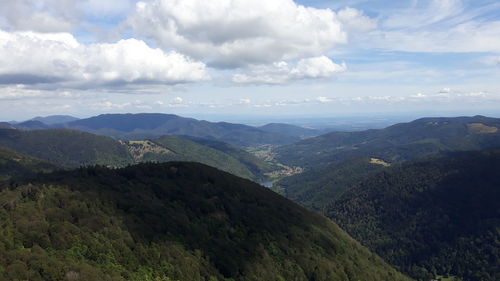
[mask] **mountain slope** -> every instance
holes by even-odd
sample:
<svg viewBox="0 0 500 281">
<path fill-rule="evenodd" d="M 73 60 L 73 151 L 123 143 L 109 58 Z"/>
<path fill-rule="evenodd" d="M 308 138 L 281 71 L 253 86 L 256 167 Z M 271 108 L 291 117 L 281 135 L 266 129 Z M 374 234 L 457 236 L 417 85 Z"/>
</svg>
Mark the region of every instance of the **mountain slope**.
<svg viewBox="0 0 500 281">
<path fill-rule="evenodd" d="M 32 120 L 28 120 L 20 123 L 15 124 L 12 126 L 18 129 L 28 130 L 45 129 L 49 129 L 50 127 L 50 126 L 46 124 L 39 121 Z"/>
<path fill-rule="evenodd" d="M 308 207 L 320 210 L 327 204 L 336 200 L 342 193 L 374 172 L 382 170 L 387 166 L 430 155 L 454 151 L 477 150 L 500 147 L 500 119 L 476 116 L 474 117 L 442 118 L 425 118 L 406 123 L 397 124 L 381 130 L 371 130 L 359 132 L 336 132 L 305 140 L 293 145 L 282 147 L 277 149 L 278 154 L 277 159 L 285 164 L 302 166 L 306 168 L 303 173 L 282 179 L 276 185 L 277 189 L 284 190 L 284 195 Z"/>
<path fill-rule="evenodd" d="M 500 191 L 500 150 L 492 151 L 460 153 L 435 157 L 395 166 L 368 178 L 354 188 L 347 191 L 336 201 L 326 208 L 325 213 L 356 239 L 380 255 L 389 262 L 415 277 L 427 279 L 439 275 L 449 274 L 461 277 L 465 280 L 500 280 Z"/>
<path fill-rule="evenodd" d="M 0 147 L 0 181 L 8 179 L 12 177 L 18 177 L 22 176 L 33 175 L 39 172 L 47 172 L 55 170 L 62 168 L 61 167 L 43 160 L 19 153 L 4 147 Z"/>
<path fill-rule="evenodd" d="M 109 137 L 67 129 L 35 130 L 26 131 L 9 129 L 0 129 L 0 145 L 25 154 L 69 167 L 78 167 L 82 165 L 93 165 L 97 164 L 118 167 L 146 161 L 164 162 L 171 161 L 192 161 L 206 164 L 234 174 L 238 176 L 258 181 L 264 179 L 269 167 L 261 164 L 258 159 L 256 163 L 253 156 L 245 151 L 227 144 L 220 143 L 214 148 L 186 139 L 174 136 L 165 136 L 152 140 L 130 141 L 117 141 Z"/>
<path fill-rule="evenodd" d="M 278 160 L 287 164 L 308 167 L 325 165 L 336 161 L 364 157 L 371 157 L 378 158 L 390 163 L 403 161 L 441 152 L 475 150 L 493 148 L 500 144 L 500 119 L 480 116 L 472 117 L 440 118 L 423 118 L 407 123 L 402 123 L 378 130 L 370 130 L 358 132 L 335 132 L 312 138 L 287 146 L 276 149 Z"/>
<path fill-rule="evenodd" d="M 98 116 L 66 123 L 60 126 L 110 136 L 121 139 L 136 140 L 158 137 L 164 135 L 183 135 L 221 141 L 240 146 L 247 146 L 263 144 L 288 144 L 298 140 L 298 138 L 266 132 L 250 126 L 222 122 L 216 123 L 177 116 L 171 114 L 144 113 L 140 114 L 106 114 Z"/>
<path fill-rule="evenodd" d="M 118 142 L 111 138 L 73 130 L 58 129 L 52 130 L 37 130 L 27 131 L 8 129 L 0 129 L 0 145 L 31 156 L 47 160 L 54 163 L 72 167 L 77 167 L 83 165 L 91 165 L 96 164 L 114 166 L 122 166 L 133 163 L 133 160 L 128 153 L 127 149 Z"/>
<path fill-rule="evenodd" d="M 259 174 L 261 175 L 265 173 L 265 172 L 269 172 L 275 169 L 275 167 L 269 163 L 257 157 L 253 154 L 246 151 L 236 146 L 223 142 L 204 139 L 191 137 L 187 137 L 191 140 L 202 145 L 210 147 L 217 150 L 225 153 L 237 159 L 242 163 L 253 173 L 257 175 Z"/>
<path fill-rule="evenodd" d="M 235 147 L 235 151 L 240 150 L 238 155 L 233 156 L 220 149 L 229 145 L 222 143 L 218 149 L 187 139 L 175 136 L 164 136 L 159 138 L 145 141 L 124 141 L 136 162 L 153 161 L 157 162 L 180 161 L 189 161 L 202 163 L 228 172 L 241 177 L 256 180 L 264 178 L 264 170 L 256 169 L 250 162 L 250 167 L 244 161 L 252 155 Z M 205 141 L 206 144 L 211 141 Z"/>
<path fill-rule="evenodd" d="M 40 176 L 0 192 L 0 213 L 2 228 L 0 235 L 0 278 L 7 280 L 183 280 L 189 281 L 206 280 L 318 280 L 410 280 L 395 271 L 348 236 L 333 223 L 254 183 L 200 164 L 186 163 L 153 164 L 149 163 L 120 169 L 86 168 Z"/>
</svg>

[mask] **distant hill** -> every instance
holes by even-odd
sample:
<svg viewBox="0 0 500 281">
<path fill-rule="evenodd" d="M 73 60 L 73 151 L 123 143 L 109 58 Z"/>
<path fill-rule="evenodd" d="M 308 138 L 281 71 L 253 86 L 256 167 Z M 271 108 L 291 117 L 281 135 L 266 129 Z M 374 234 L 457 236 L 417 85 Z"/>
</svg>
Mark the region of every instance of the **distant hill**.
<svg viewBox="0 0 500 281">
<path fill-rule="evenodd" d="M 52 127 L 48 125 L 39 121 L 30 120 L 28 121 L 21 122 L 13 125 L 11 126 L 17 129 L 28 130 L 46 129 L 50 129 Z"/>
<path fill-rule="evenodd" d="M 343 160 L 364 157 L 374 157 L 390 163 L 400 162 L 422 156 L 449 151 L 460 151 L 486 149 L 500 146 L 500 119 L 480 116 L 472 117 L 440 118 L 423 118 L 407 123 L 402 123 L 378 130 L 370 130 L 358 132 L 335 132 L 304 140 L 294 144 L 281 147 L 276 150 L 278 160 L 283 163 L 305 167 L 319 166 Z"/>
<path fill-rule="evenodd" d="M 159 137 L 165 135 L 183 135 L 221 141 L 240 146 L 250 146 L 264 144 L 291 144 L 299 139 L 295 137 L 283 135 L 263 131 L 251 126 L 221 122 L 216 123 L 181 117 L 176 115 L 169 114 L 149 113 L 141 114 L 105 114 L 85 119 L 83 119 L 59 125 L 63 127 L 80 130 L 126 140 L 138 140 Z"/>
<path fill-rule="evenodd" d="M 263 131 L 275 133 L 285 135 L 303 138 L 315 136 L 321 135 L 321 131 L 316 130 L 314 129 L 306 128 L 294 125 L 289 124 L 277 123 L 270 123 L 265 125 L 258 127 L 257 128 Z"/>
<path fill-rule="evenodd" d="M 61 169 L 61 166 L 56 165 L 44 160 L 39 159 L 26 155 L 19 153 L 4 147 L 0 147 L 0 181 L 8 179 L 12 177 L 17 177 L 33 175 L 39 172 L 47 172 L 59 169 Z"/>
<path fill-rule="evenodd" d="M 258 181 L 262 181 L 267 177 L 263 174 L 273 169 L 273 167 L 240 148 L 224 143 L 198 140 L 198 142 L 175 136 L 164 136 L 158 139 L 134 141 L 118 141 L 109 137 L 73 130 L 64 129 L 34 130 L 27 131 L 8 129 L 0 129 L 0 145 L 25 154 L 69 167 L 78 167 L 82 165 L 93 165 L 97 164 L 115 167 L 121 167 L 136 163 L 150 161 L 158 162 L 179 161 L 192 161 L 206 164 L 242 177 Z M 213 147 L 203 144 L 210 143 Z"/>
<path fill-rule="evenodd" d="M 264 173 L 271 169 L 266 163 L 247 152 L 237 147 L 224 143 L 205 140 L 198 140 L 198 142 L 176 136 L 164 136 L 156 139 L 137 141 L 121 141 L 126 144 L 131 154 L 136 162 L 154 161 L 157 162 L 180 161 L 189 161 L 202 163 L 231 173 L 238 176 L 258 181 L 265 178 Z M 213 144 L 211 146 L 206 144 Z"/>
<path fill-rule="evenodd" d="M 276 188 L 283 191 L 284 195 L 310 208 L 320 210 L 327 204 L 337 199 L 341 194 L 373 172 L 381 170 L 386 166 L 430 155 L 456 151 L 472 151 L 500 147 L 500 119 L 480 116 L 472 117 L 442 118 L 423 118 L 407 123 L 397 124 L 384 129 L 355 132 L 335 132 L 304 140 L 295 144 L 281 147 L 275 149 L 277 161 L 290 165 L 305 167 L 304 172 L 281 180 L 276 184 Z"/>
<path fill-rule="evenodd" d="M 77 167 L 81 165 L 91 165 L 98 164 L 118 167 L 133 163 L 133 160 L 125 147 L 115 140 L 109 137 L 96 135 L 80 131 L 63 129 L 37 130 L 32 130 L 28 131 L 9 129 L 0 129 L 0 145 L 24 154 L 43 159 L 54 163 L 72 167 Z"/>
<path fill-rule="evenodd" d="M 348 190 L 337 200 L 325 208 L 325 213 L 356 239 L 380 255 L 387 261 L 416 278 L 427 280 L 437 275 L 455 275 L 466 281 L 491 281 L 500 280 L 500 150 L 479 152 L 465 152 L 438 156 L 393 166 L 367 178 L 355 187 Z"/>
<path fill-rule="evenodd" d="M 242 163 L 253 173 L 257 175 L 274 170 L 276 167 L 267 162 L 244 150 L 236 146 L 220 141 L 216 141 L 193 137 L 183 136 L 183 138 L 187 138 L 202 145 L 210 147 L 217 150 L 225 153 L 237 159 Z"/>
<path fill-rule="evenodd" d="M 52 116 L 40 117 L 41 116 L 30 119 L 30 121 L 38 121 L 48 125 L 52 125 L 61 123 L 65 123 L 73 121 L 79 120 L 79 118 L 67 115 L 50 115 Z"/>
<path fill-rule="evenodd" d="M 409 280 L 352 239 L 332 222 L 295 204 L 271 191 L 256 184 L 201 164 L 176 162 L 165 164 L 144 164 L 118 169 L 92 167 L 40 176 L 13 183 L 12 187 L 0 190 L 0 215 L 3 219 L 0 234 L 0 278 L 8 280 L 160 280 L 210 281 L 305 280 L 357 280 L 374 281 Z"/>
<path fill-rule="evenodd" d="M 12 129 L 14 128 L 11 123 L 7 122 L 0 122 L 0 128 L 5 128 Z"/>
</svg>

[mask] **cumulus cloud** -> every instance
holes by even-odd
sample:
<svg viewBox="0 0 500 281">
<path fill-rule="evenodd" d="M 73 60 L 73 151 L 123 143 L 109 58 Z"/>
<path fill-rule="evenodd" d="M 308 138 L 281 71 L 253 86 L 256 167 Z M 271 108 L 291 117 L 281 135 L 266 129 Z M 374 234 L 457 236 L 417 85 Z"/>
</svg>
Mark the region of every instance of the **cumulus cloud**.
<svg viewBox="0 0 500 281">
<path fill-rule="evenodd" d="M 54 32 L 69 31 L 73 29 L 77 26 L 78 5 L 79 1 L 75 0 L 17 0 L 13 1 L 2 1 L 2 9 L 0 9 L 0 17 L 5 20 L 0 24 L 0 28 L 10 30 L 26 30 L 42 32 Z"/>
<path fill-rule="evenodd" d="M 271 63 L 276 61 L 305 58 L 323 55 L 337 45 L 348 42 L 345 27 L 352 30 L 367 30 L 373 27 L 373 22 L 360 12 L 354 9 L 346 9 L 338 14 L 329 9 L 318 9 L 299 5 L 290 0 L 216 0 L 210 1 L 188 0 L 155 0 L 148 2 L 138 2 L 134 14 L 128 18 L 129 25 L 139 34 L 152 38 L 165 49 L 175 48 L 181 52 L 214 65 L 235 67 L 253 64 Z"/>
<path fill-rule="evenodd" d="M 377 25 L 377 21 L 365 15 L 362 11 L 352 8 L 347 7 L 343 9 L 338 12 L 338 17 L 347 31 L 358 32 L 367 32 L 376 29 Z"/>
<path fill-rule="evenodd" d="M 334 100 L 330 98 L 322 96 L 319 97 L 318 96 L 316 100 L 321 103 L 326 103 L 333 102 Z"/>
<path fill-rule="evenodd" d="M 347 67 L 344 63 L 340 64 L 335 64 L 332 60 L 325 56 L 321 56 L 319 57 L 313 57 L 299 60 L 295 66 L 292 65 L 284 61 L 278 62 L 271 65 L 253 65 L 248 68 L 246 73 L 233 75 L 232 81 L 236 83 L 254 83 L 277 84 L 285 83 L 291 81 L 297 80 L 312 79 L 331 78 L 336 74 L 345 71 Z"/>
<path fill-rule="evenodd" d="M 88 45 L 80 44 L 70 33 L 5 32 L 0 30 L 0 84 L 52 84 L 58 87 L 79 88 L 88 88 L 115 85 L 138 84 L 143 83 L 172 84 L 208 80 L 209 76 L 203 63 L 194 61 L 181 54 L 173 51 L 165 52 L 159 49 L 151 48 L 142 41 L 134 39 L 121 40 L 111 44 L 94 44 Z"/>
</svg>

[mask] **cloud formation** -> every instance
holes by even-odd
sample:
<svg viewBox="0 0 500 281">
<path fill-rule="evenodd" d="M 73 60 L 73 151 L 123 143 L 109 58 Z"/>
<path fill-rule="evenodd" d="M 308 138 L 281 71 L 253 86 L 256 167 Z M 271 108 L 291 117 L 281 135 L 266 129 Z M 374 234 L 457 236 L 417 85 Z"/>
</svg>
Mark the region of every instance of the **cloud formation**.
<svg viewBox="0 0 500 281">
<path fill-rule="evenodd" d="M 85 45 L 79 43 L 70 33 L 5 32 L 0 30 L 0 84 L 45 84 L 69 88 L 88 88 L 108 86 L 121 86 L 129 84 L 172 84 L 201 81 L 210 79 L 204 63 L 194 61 L 181 54 L 173 51 L 165 52 L 159 49 L 150 48 L 144 41 L 133 39 L 121 40 L 113 44 L 106 43 Z"/>
<path fill-rule="evenodd" d="M 373 28 L 375 23 L 362 13 L 354 9 L 346 9 L 338 14 L 329 9 L 320 9 L 302 6 L 290 0 L 214 0 L 210 1 L 188 0 L 156 0 L 148 2 L 138 2 L 135 11 L 128 21 L 137 34 L 154 39 L 164 50 L 172 48 L 213 65 L 229 67 L 239 67 L 251 64 L 261 64 L 293 59 L 298 59 L 323 55 L 337 45 L 347 42 L 346 28 L 350 30 L 365 31 Z"/>
<path fill-rule="evenodd" d="M 13 1 L 1 1 L 2 7 L 0 10 L 0 18 L 4 19 L 0 23 L 0 29 L 9 30 L 18 30 L 44 32 L 58 32 L 69 31 L 75 28 L 78 22 L 78 5 L 79 1 L 75 0 L 17 0 Z"/>
<path fill-rule="evenodd" d="M 295 66 L 292 65 L 284 61 L 278 62 L 271 65 L 256 65 L 250 66 L 244 74 L 237 74 L 233 75 L 232 81 L 236 83 L 248 83 L 257 84 L 261 83 L 270 84 L 280 84 L 292 81 L 299 80 L 311 79 L 332 78 L 336 73 L 344 72 L 347 68 L 345 64 L 335 64 L 332 60 L 325 56 L 321 56 L 319 57 L 313 57 L 299 60 Z"/>
<path fill-rule="evenodd" d="M 476 52 L 487 52 L 500 53 L 500 22 L 497 17 L 486 16 L 487 12 L 500 10 L 500 3 L 491 3 L 477 7 L 468 5 L 466 1 L 456 0 L 432 0 L 430 1 L 414 1 L 412 6 L 407 9 L 390 15 L 381 22 L 381 28 L 365 38 L 362 44 L 383 49 L 411 52 L 457 53 Z"/>
</svg>

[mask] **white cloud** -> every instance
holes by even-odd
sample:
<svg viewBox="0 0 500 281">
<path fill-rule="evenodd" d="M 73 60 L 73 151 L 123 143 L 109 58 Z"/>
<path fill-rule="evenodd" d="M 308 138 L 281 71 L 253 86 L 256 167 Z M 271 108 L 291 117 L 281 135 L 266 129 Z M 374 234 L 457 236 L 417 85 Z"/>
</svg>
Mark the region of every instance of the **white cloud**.
<svg viewBox="0 0 500 281">
<path fill-rule="evenodd" d="M 238 83 L 255 83 L 276 84 L 280 84 L 296 80 L 330 78 L 336 74 L 345 71 L 347 67 L 345 64 L 336 64 L 326 56 L 320 56 L 311 58 L 301 59 L 294 67 L 285 61 L 277 62 L 271 65 L 256 65 L 250 66 L 245 74 L 235 74 L 232 79 L 233 82 Z"/>
<path fill-rule="evenodd" d="M 451 92 L 451 89 L 447 87 L 443 88 L 438 92 L 441 93 L 447 94 Z"/>
<path fill-rule="evenodd" d="M 382 29 L 372 33 L 362 42 L 367 46 L 399 51 L 414 52 L 450 52 L 454 53 L 469 52 L 487 52 L 500 53 L 500 21 L 491 19 L 483 14 L 500 9 L 500 3 L 492 3 L 487 5 L 467 6 L 464 1 L 456 0 L 434 0 L 430 1 L 413 1 L 413 5 L 407 9 L 393 13 L 381 22 Z"/>
<path fill-rule="evenodd" d="M 322 55 L 338 44 L 346 43 L 347 35 L 344 29 L 344 25 L 353 30 L 366 30 L 372 28 L 373 23 L 363 14 L 353 9 L 346 9 L 338 15 L 330 9 L 318 9 L 299 5 L 290 0 L 213 0 L 209 1 L 189 0 L 156 0 L 148 2 L 138 2 L 134 14 L 129 18 L 128 22 L 138 34 L 153 38 L 165 49 L 174 48 L 189 55 L 215 65 L 236 66 L 269 63 L 282 60 L 296 59 Z"/>
<path fill-rule="evenodd" d="M 173 99 L 173 103 L 182 103 L 183 101 L 184 100 L 180 97 L 176 97 Z"/>
<path fill-rule="evenodd" d="M 171 84 L 201 81 L 209 79 L 204 63 L 194 61 L 176 52 L 165 52 L 159 49 L 150 48 L 142 41 L 134 39 L 121 40 L 116 43 L 108 44 L 94 44 L 88 45 L 80 44 L 70 33 L 60 33 L 8 32 L 0 31 L 0 84 L 46 84 L 70 88 L 96 88 L 108 85 L 119 86 L 144 83 Z"/>
<path fill-rule="evenodd" d="M 338 12 L 338 17 L 347 31 L 360 32 L 367 32 L 373 30 L 377 27 L 377 21 L 366 16 L 362 11 L 352 8 L 347 8 L 343 9 Z"/>
<path fill-rule="evenodd" d="M 242 98 L 244 99 L 240 99 L 239 104 L 250 104 L 251 102 L 251 100 L 247 98 Z"/>
<path fill-rule="evenodd" d="M 108 110 L 117 109 L 123 109 L 132 105 L 131 103 L 114 103 L 110 101 L 102 101 L 104 102 L 95 103 L 93 106 L 93 108 L 98 109 Z"/>
<path fill-rule="evenodd" d="M 334 100 L 330 98 L 321 96 L 319 98 L 318 96 L 316 100 L 321 103 L 326 103 L 333 102 Z"/>
<path fill-rule="evenodd" d="M 0 18 L 4 19 L 0 26 L 1 29 L 46 32 L 56 32 L 69 31 L 73 29 L 77 26 L 78 4 L 81 1 L 73 0 L 16 0 L 8 1 L 1 1 Z"/>
</svg>

